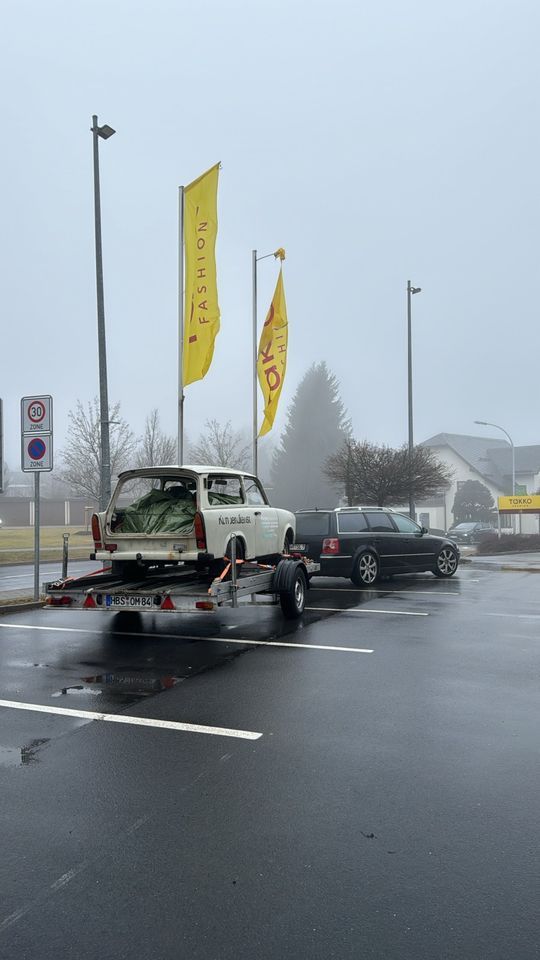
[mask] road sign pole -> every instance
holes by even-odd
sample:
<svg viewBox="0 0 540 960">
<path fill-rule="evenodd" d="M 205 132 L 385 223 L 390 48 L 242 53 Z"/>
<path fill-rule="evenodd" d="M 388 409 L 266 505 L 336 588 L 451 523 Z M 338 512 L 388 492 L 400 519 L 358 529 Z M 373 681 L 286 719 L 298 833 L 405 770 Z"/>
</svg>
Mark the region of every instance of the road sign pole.
<svg viewBox="0 0 540 960">
<path fill-rule="evenodd" d="M 34 600 L 38 602 L 40 594 L 39 577 L 40 530 L 40 476 L 39 472 L 35 472 L 34 477 L 35 482 L 34 499 L 35 500 L 34 507 Z"/>
</svg>

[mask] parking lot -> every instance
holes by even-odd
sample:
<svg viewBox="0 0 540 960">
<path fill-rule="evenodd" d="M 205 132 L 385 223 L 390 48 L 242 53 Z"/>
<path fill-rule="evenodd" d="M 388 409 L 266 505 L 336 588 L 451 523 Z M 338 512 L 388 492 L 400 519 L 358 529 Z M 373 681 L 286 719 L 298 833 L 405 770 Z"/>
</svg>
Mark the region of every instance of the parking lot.
<svg viewBox="0 0 540 960">
<path fill-rule="evenodd" d="M 113 617 L 91 611 L 29 610 L 0 617 L 0 771 L 3 805 L 1 956 L 22 958 L 205 958 L 430 958 L 535 959 L 538 955 L 538 642 L 540 578 L 532 572 L 485 570 L 463 565 L 451 581 L 420 575 L 392 579 L 375 590 L 358 590 L 347 580 L 314 579 L 303 619 L 290 623 L 275 608 L 259 605 L 194 616 L 146 614 L 116 633 Z"/>
</svg>

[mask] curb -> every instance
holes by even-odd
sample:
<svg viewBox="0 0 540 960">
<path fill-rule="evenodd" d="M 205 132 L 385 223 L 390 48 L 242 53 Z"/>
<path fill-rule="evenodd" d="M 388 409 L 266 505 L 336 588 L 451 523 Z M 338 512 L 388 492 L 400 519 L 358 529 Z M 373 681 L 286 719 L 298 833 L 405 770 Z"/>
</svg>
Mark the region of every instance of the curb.
<svg viewBox="0 0 540 960">
<path fill-rule="evenodd" d="M 473 560 L 474 561 L 469 561 L 473 566 L 481 569 L 502 571 L 509 572 L 519 572 L 540 573 L 540 566 L 520 566 L 502 563 L 497 563 L 485 562 Z"/>
<path fill-rule="evenodd" d="M 44 600 L 40 601 L 29 601 L 27 602 L 23 601 L 0 605 L 0 615 L 16 612 L 20 612 L 24 610 L 34 610 L 44 608 L 45 604 Z"/>
</svg>

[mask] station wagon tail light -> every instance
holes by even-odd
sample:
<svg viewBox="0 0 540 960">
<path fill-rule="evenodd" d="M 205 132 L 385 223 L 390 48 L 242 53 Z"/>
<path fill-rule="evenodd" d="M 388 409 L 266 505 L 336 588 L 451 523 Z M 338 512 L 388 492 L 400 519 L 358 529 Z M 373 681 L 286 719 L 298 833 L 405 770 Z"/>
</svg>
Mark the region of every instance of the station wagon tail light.
<svg viewBox="0 0 540 960">
<path fill-rule="evenodd" d="M 322 551 L 322 555 L 334 555 L 338 554 L 340 549 L 339 544 L 339 538 L 326 538 L 323 540 Z"/>
<path fill-rule="evenodd" d="M 194 518 L 194 528 L 196 541 L 198 550 L 203 551 L 207 550 L 205 527 L 203 518 L 200 512 L 196 512 Z"/>
<path fill-rule="evenodd" d="M 92 538 L 93 536 L 95 550 L 102 550 L 102 541 L 100 524 L 98 516 L 94 513 L 91 520 Z"/>
</svg>

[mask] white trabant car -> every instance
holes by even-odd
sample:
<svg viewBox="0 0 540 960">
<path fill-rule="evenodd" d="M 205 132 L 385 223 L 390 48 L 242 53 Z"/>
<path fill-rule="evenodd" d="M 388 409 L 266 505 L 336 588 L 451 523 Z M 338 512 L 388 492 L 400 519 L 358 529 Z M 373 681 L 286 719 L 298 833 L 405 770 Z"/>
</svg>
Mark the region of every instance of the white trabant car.
<svg viewBox="0 0 540 960">
<path fill-rule="evenodd" d="M 148 567 L 187 564 L 201 570 L 209 569 L 213 576 L 223 565 L 223 558 L 230 556 L 232 535 L 236 534 L 237 558 L 273 562 L 294 542 L 295 518 L 289 511 L 271 507 L 260 481 L 253 475 L 238 470 L 209 466 L 187 465 L 183 466 L 160 466 L 126 471 L 120 474 L 107 511 L 92 515 L 92 528 L 96 560 L 113 562 L 113 570 L 127 578 L 141 574 Z"/>
</svg>

